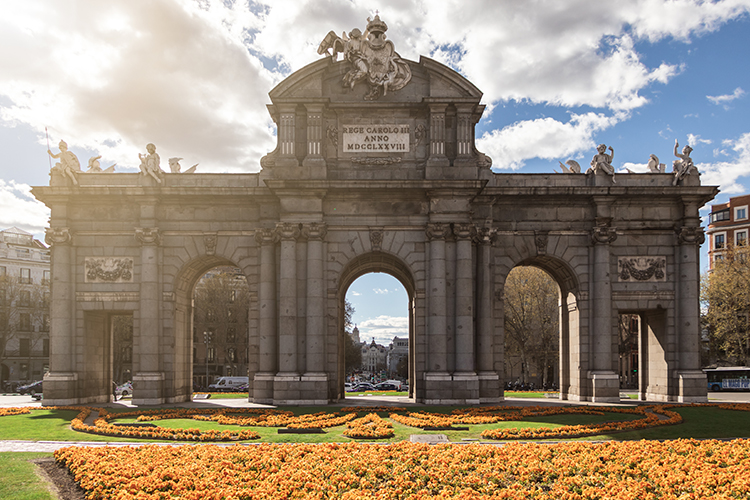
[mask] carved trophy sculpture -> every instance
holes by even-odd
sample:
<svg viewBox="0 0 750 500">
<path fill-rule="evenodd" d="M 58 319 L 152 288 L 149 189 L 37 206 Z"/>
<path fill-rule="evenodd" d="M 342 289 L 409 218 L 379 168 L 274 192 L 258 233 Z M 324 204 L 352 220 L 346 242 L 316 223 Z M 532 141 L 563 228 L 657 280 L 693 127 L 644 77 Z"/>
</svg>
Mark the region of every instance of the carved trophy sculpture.
<svg viewBox="0 0 750 500">
<path fill-rule="evenodd" d="M 101 157 L 101 155 L 95 157 L 91 157 L 88 161 L 88 169 L 85 173 L 111 173 L 115 171 L 116 163 L 105 169 L 101 168 L 99 160 Z"/>
<path fill-rule="evenodd" d="M 329 32 L 319 46 L 318 54 L 328 54 L 335 59 L 338 53 L 343 53 L 344 59 L 351 64 L 351 68 L 343 78 L 343 85 L 351 89 L 360 81 L 365 80 L 369 86 L 369 90 L 364 99 L 369 101 L 378 99 L 381 95 L 386 95 L 388 91 L 398 91 L 408 84 L 412 76 L 409 65 L 401 59 L 390 40 L 386 40 L 387 25 L 376 14 L 373 20 L 369 19 L 364 35 L 359 29 L 355 28 L 347 35 L 344 31 L 339 38 L 334 31 Z"/>
<path fill-rule="evenodd" d="M 74 185 L 78 185 L 77 174 L 81 173 L 80 163 L 76 155 L 68 150 L 67 142 L 61 140 L 59 144 L 60 153 L 54 154 L 48 148 L 48 154 L 53 158 L 61 160 L 51 169 L 60 171 L 63 175 L 67 175 L 71 180 Z"/>
<path fill-rule="evenodd" d="M 660 163 L 658 158 L 655 154 L 651 154 L 647 165 L 649 173 L 665 173 L 666 169 L 666 165 L 664 163 Z"/>
<path fill-rule="evenodd" d="M 165 173 L 160 169 L 160 158 L 156 150 L 156 146 L 150 142 L 146 147 L 148 154 L 143 154 L 139 153 L 139 157 L 141 161 L 140 168 L 142 174 L 146 176 L 150 176 L 156 180 L 160 184 L 162 183 L 161 174 Z"/>
<path fill-rule="evenodd" d="M 559 162 L 562 171 L 559 173 L 570 173 L 577 174 L 581 173 L 581 168 L 579 164 L 575 160 L 569 159 L 565 163 Z"/>
<path fill-rule="evenodd" d="M 677 140 L 675 140 L 674 155 L 679 159 L 673 161 L 673 170 L 674 178 L 672 184 L 674 186 L 686 176 L 693 174 L 698 174 L 698 171 L 689 155 L 693 150 L 688 144 L 684 147 L 681 154 L 678 151 L 679 145 Z"/>
<path fill-rule="evenodd" d="M 595 174 L 602 172 L 608 175 L 611 175 L 613 183 L 615 183 L 615 169 L 611 164 L 614 157 L 614 151 L 612 147 L 607 148 L 606 144 L 600 144 L 597 148 L 597 153 L 593 158 L 591 162 L 591 168 L 586 172 Z M 604 153 L 608 148 L 611 154 Z"/>
<path fill-rule="evenodd" d="M 171 173 L 182 173 L 185 174 L 194 173 L 198 164 L 197 163 L 185 171 L 181 172 L 181 166 L 179 163 L 183 158 L 172 157 L 174 158 L 169 158 L 169 165 Z"/>
</svg>

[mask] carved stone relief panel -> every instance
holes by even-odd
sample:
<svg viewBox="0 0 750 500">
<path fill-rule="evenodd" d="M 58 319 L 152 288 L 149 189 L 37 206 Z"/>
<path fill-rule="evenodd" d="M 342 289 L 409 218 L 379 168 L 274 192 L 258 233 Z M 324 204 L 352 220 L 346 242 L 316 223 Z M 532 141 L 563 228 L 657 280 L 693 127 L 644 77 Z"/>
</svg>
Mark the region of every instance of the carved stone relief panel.
<svg viewBox="0 0 750 500">
<path fill-rule="evenodd" d="M 133 268 L 134 262 L 133 258 L 127 257 L 85 257 L 85 283 L 129 283 L 133 282 Z"/>
<path fill-rule="evenodd" d="M 649 256 L 622 257 L 618 258 L 618 280 L 621 282 L 661 282 L 666 281 L 666 256 L 657 256 L 653 257 Z"/>
</svg>

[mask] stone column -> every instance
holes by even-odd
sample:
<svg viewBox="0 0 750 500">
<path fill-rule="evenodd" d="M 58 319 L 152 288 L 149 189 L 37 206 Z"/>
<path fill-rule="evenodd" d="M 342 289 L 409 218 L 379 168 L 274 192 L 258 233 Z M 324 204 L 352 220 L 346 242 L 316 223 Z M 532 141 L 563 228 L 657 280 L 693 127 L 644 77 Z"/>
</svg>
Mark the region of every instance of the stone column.
<svg viewBox="0 0 750 500">
<path fill-rule="evenodd" d="M 277 377 L 298 377 L 297 356 L 297 283 L 296 241 L 300 234 L 299 225 L 287 222 L 277 224 L 276 230 L 281 243 L 280 259 L 279 300 L 279 318 L 278 322 L 279 336 L 279 360 Z"/>
<path fill-rule="evenodd" d="M 475 233 L 475 227 L 470 224 L 455 224 L 453 230 L 456 240 L 456 292 L 455 296 L 456 336 L 456 347 L 455 370 L 460 375 L 476 375 L 475 353 L 473 273 L 472 239 Z"/>
<path fill-rule="evenodd" d="M 73 313 L 75 309 L 74 292 L 74 265 L 71 246 L 72 237 L 68 227 L 53 227 L 46 230 L 45 241 L 51 248 L 51 266 L 52 272 L 49 337 L 50 341 L 50 371 L 44 378 L 45 406 L 78 404 L 76 386 L 79 374 L 75 371 L 74 351 L 76 342 Z"/>
<path fill-rule="evenodd" d="M 161 370 L 161 351 L 160 346 L 161 332 L 159 287 L 158 247 L 161 237 L 158 228 L 154 227 L 135 229 L 135 237 L 141 245 L 139 323 L 138 345 L 134 346 L 138 357 L 137 372 L 133 374 L 134 392 L 133 404 L 160 404 L 164 403 L 163 390 L 164 374 Z"/>
<path fill-rule="evenodd" d="M 472 145 L 473 135 L 473 118 L 472 116 L 473 104 L 456 104 L 457 113 L 456 134 L 456 150 L 457 156 L 454 165 L 466 165 L 472 162 L 473 149 Z"/>
<path fill-rule="evenodd" d="M 447 305 L 446 290 L 446 272 L 445 253 L 446 239 L 451 233 L 450 227 L 446 224 L 440 223 L 430 223 L 427 227 L 426 233 L 430 241 L 429 286 L 428 344 L 429 350 L 427 357 L 427 372 L 432 374 L 448 376 L 447 371 L 447 326 L 446 309 Z"/>
<path fill-rule="evenodd" d="M 611 217 L 596 217 L 596 225 L 592 231 L 593 253 L 593 285 L 592 292 L 593 319 L 590 331 L 592 351 L 590 359 L 592 387 L 592 402 L 619 402 L 619 377 L 613 369 L 612 350 L 612 303 L 610 265 L 610 244 L 616 240 L 617 236 L 615 228 L 611 227 Z"/>
<path fill-rule="evenodd" d="M 307 338 L 306 347 L 306 354 L 307 363 L 305 376 L 320 375 L 325 375 L 324 362 L 324 294 L 323 271 L 323 241 L 327 229 L 324 223 L 308 223 L 303 228 L 303 232 L 308 241 L 307 246 L 307 293 L 306 316 L 306 334 Z"/>
<path fill-rule="evenodd" d="M 699 253 L 701 244 L 706 240 L 698 216 L 699 202 L 683 200 L 685 215 L 683 220 L 685 225 L 677 229 L 678 245 L 676 249 L 678 257 L 677 262 L 678 281 L 676 285 L 679 291 L 678 309 L 675 320 L 676 332 L 676 343 L 678 347 L 678 388 L 677 401 L 682 402 L 707 402 L 707 386 L 705 373 L 701 369 L 700 357 L 699 274 Z"/>
</svg>

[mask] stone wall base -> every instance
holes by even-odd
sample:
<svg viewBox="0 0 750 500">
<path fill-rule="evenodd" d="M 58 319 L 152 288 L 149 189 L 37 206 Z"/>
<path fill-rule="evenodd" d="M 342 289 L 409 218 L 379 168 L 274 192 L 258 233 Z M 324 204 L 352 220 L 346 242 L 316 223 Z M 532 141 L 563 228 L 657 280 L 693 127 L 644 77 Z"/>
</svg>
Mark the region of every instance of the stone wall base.
<svg viewBox="0 0 750 500">
<path fill-rule="evenodd" d="M 591 401 L 599 403 L 620 403 L 619 388 L 619 378 L 618 374 L 612 371 L 593 371 L 588 374 L 591 381 L 592 395 Z"/>
<path fill-rule="evenodd" d="M 133 396 L 132 403 L 135 405 L 159 405 L 165 403 L 164 392 L 164 386 L 165 374 L 162 372 L 147 372 L 134 374 L 132 379 L 133 387 Z"/>
</svg>

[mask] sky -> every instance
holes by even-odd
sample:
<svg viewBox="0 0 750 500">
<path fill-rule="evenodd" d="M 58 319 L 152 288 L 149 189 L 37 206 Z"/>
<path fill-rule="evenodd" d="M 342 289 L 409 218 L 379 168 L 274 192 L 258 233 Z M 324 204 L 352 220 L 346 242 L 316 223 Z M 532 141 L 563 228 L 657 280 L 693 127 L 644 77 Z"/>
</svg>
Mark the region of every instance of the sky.
<svg viewBox="0 0 750 500">
<path fill-rule="evenodd" d="M 691 145 L 702 183 L 720 186 L 717 204 L 750 190 L 750 0 L 440 0 L 256 0 L 2 0 L 0 8 L 0 228 L 16 226 L 42 237 L 50 213 L 28 193 L 31 185 L 47 185 L 52 162 L 46 152 L 64 139 L 86 169 L 90 157 L 101 155 L 102 168 L 115 164 L 118 172 L 138 172 L 138 156 L 149 142 L 155 143 L 162 158 L 181 157 L 183 168 L 199 163 L 198 172 L 258 172 L 260 157 L 275 148 L 275 126 L 267 113 L 268 92 L 291 73 L 318 59 L 317 46 L 329 31 L 363 30 L 376 11 L 389 27 L 387 34 L 402 58 L 417 61 L 422 54 L 451 66 L 481 89 L 487 109 L 476 130 L 478 149 L 492 157 L 494 172 L 550 172 L 570 158 L 586 166 L 600 142 L 614 147 L 617 170 L 644 171 L 651 153 L 668 165 L 672 163 L 674 143 Z M 385 275 L 369 275 L 352 284 L 348 297 L 360 292 L 355 318 L 364 338 L 391 339 L 396 334 L 405 335 L 406 295 L 398 282 Z"/>
</svg>

